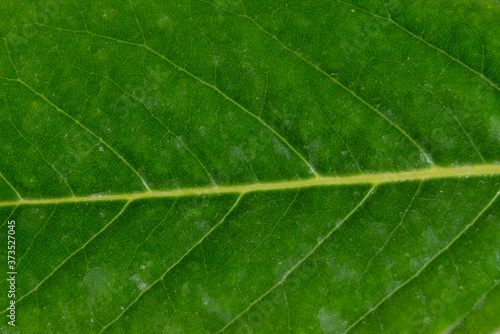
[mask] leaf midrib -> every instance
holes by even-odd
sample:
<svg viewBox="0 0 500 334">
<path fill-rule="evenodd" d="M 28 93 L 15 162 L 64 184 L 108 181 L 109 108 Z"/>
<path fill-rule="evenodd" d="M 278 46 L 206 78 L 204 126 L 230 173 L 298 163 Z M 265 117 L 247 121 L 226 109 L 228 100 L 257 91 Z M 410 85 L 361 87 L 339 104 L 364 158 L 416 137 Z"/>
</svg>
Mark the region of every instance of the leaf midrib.
<svg viewBox="0 0 500 334">
<path fill-rule="evenodd" d="M 0 202 L 0 207 L 27 205 L 53 204 L 87 202 L 102 201 L 131 201 L 143 199 L 174 197 L 180 197 L 237 193 L 244 194 L 252 192 L 271 191 L 306 188 L 310 187 L 367 184 L 378 185 L 386 183 L 402 182 L 407 181 L 423 181 L 433 179 L 478 176 L 491 176 L 500 174 L 500 164 L 485 164 L 481 165 L 477 165 L 457 167 L 432 167 L 428 169 L 420 170 L 388 173 L 362 174 L 347 176 L 320 176 L 309 179 L 291 181 L 220 186 L 178 189 L 174 190 L 153 190 L 144 192 L 107 195 L 76 196 L 47 199 L 23 199 L 16 201 L 10 201 Z"/>
</svg>

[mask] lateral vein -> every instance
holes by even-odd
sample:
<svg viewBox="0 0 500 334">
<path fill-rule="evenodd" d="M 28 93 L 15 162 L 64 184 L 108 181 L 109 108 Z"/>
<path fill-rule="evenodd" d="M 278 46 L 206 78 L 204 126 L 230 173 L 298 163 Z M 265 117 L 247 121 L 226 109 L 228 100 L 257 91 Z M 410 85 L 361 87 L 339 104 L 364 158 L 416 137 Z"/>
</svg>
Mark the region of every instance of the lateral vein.
<svg viewBox="0 0 500 334">
<path fill-rule="evenodd" d="M 174 197 L 179 197 L 236 193 L 244 194 L 249 192 L 272 191 L 313 187 L 346 185 L 367 184 L 377 185 L 387 183 L 411 181 L 423 181 L 433 179 L 482 176 L 491 176 L 500 174 L 500 164 L 486 164 L 482 165 L 457 167 L 432 167 L 428 169 L 412 171 L 385 173 L 352 175 L 350 176 L 328 177 L 322 176 L 310 179 L 278 182 L 249 184 L 226 186 L 218 186 L 169 190 L 153 190 L 145 192 L 110 195 L 95 195 L 83 197 L 75 197 L 44 199 L 23 199 L 16 201 L 12 201 L 0 202 L 0 207 L 23 205 L 32 205 L 89 202 L 100 201 L 131 201 L 143 199 Z"/>
</svg>

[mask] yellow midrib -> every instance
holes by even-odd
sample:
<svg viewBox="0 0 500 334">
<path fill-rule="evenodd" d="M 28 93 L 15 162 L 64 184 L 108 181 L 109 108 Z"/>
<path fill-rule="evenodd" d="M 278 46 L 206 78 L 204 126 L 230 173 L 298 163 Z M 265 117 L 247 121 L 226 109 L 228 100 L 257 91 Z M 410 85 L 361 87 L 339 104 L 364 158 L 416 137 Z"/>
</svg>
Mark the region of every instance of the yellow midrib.
<svg viewBox="0 0 500 334">
<path fill-rule="evenodd" d="M 156 190 L 144 192 L 127 194 L 80 197 L 55 198 L 51 199 L 25 199 L 17 201 L 4 202 L 0 202 L 0 207 L 8 206 L 42 204 L 53 204 L 100 201 L 116 201 L 120 200 L 129 201 L 151 198 L 176 197 L 233 193 L 238 193 L 242 194 L 251 192 L 281 190 L 320 186 L 367 184 L 377 185 L 385 183 L 420 180 L 426 180 L 443 178 L 462 177 L 500 174 L 500 164 L 487 164 L 483 165 L 460 167 L 448 167 L 446 168 L 434 167 L 424 170 L 389 173 L 367 174 L 339 177 L 319 177 L 305 180 L 289 181 L 269 183 L 258 183 L 245 185 L 221 186 L 160 191 Z"/>
</svg>

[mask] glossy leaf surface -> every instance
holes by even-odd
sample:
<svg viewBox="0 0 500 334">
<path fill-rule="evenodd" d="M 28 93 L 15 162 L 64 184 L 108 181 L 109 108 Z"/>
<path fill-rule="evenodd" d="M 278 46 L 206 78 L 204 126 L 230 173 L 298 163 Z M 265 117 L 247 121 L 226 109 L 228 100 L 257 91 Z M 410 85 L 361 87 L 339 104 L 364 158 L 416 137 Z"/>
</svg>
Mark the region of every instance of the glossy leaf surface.
<svg viewBox="0 0 500 334">
<path fill-rule="evenodd" d="M 500 329 L 500 107 L 500 6 L 498 1 L 311 1 L 253 0 L 131 1 L 3 0 L 0 5 L 0 235 L 2 333 L 493 333 Z M 16 328 L 8 325 L 7 239 L 10 221 L 16 221 Z"/>
</svg>

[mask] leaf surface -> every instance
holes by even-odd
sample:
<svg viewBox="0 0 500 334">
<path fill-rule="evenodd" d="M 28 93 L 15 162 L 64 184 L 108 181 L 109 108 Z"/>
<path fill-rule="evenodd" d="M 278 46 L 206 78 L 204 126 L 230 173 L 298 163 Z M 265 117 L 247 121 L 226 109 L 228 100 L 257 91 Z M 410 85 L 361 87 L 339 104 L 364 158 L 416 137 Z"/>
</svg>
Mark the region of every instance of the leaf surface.
<svg viewBox="0 0 500 334">
<path fill-rule="evenodd" d="M 166 1 L 80 1 L 56 0 L 19 2 L 7 0 L 0 3 L 0 196 L 2 281 L 1 286 L 2 332 L 9 333 L 377 333 L 491 333 L 500 329 L 500 40 L 500 6 L 496 0 L 412 1 L 252 1 L 220 0 Z M 16 328 L 8 325 L 7 239 L 10 221 L 16 221 Z"/>
</svg>

